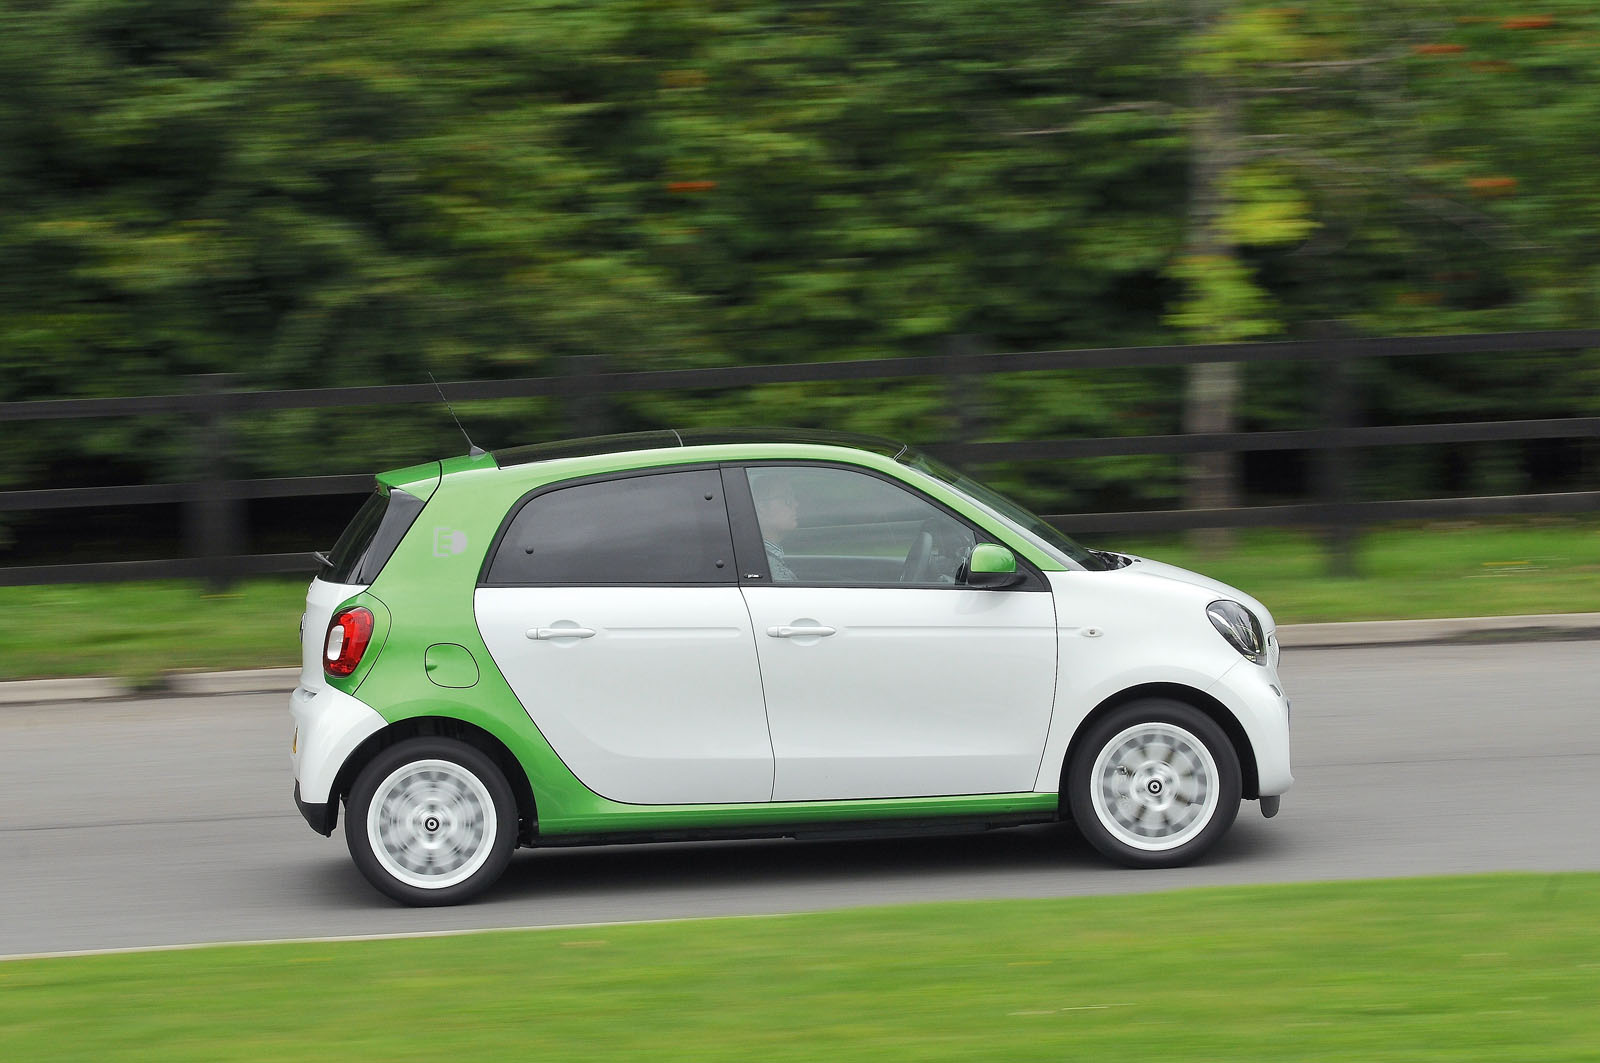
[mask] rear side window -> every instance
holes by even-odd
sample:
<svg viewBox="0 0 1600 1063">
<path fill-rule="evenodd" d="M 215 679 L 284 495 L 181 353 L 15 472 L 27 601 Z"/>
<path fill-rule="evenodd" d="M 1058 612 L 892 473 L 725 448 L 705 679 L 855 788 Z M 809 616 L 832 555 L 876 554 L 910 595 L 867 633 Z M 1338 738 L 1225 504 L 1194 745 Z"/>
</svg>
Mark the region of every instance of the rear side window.
<svg viewBox="0 0 1600 1063">
<path fill-rule="evenodd" d="M 490 585 L 626 585 L 734 583 L 736 570 L 720 475 L 713 469 L 634 476 L 571 486 L 534 496 L 521 507 L 503 535 L 484 581 Z"/>
<path fill-rule="evenodd" d="M 381 487 L 367 499 L 328 554 L 328 561 L 320 575 L 323 580 L 336 583 L 368 585 L 374 581 L 424 506 L 424 501 L 406 492 Z"/>
</svg>

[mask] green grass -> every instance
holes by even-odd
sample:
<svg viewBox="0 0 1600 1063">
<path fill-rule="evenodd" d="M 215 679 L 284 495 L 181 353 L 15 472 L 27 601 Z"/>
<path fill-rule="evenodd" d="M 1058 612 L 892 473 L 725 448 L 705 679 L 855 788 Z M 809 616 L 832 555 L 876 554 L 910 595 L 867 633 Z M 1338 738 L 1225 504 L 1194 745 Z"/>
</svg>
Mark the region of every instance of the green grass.
<svg viewBox="0 0 1600 1063">
<path fill-rule="evenodd" d="M 1268 530 L 1239 533 L 1236 547 L 1228 556 L 1206 557 L 1189 548 L 1181 538 L 1097 541 L 1093 545 L 1123 550 L 1200 571 L 1253 594 L 1271 609 L 1280 623 L 1507 615 L 1600 611 L 1600 520 L 1551 518 L 1534 521 L 1457 522 L 1375 528 L 1358 537 L 1356 578 L 1328 576 L 1328 559 L 1314 533 Z"/>
<path fill-rule="evenodd" d="M 1178 537 L 1162 540 L 1097 537 L 1091 545 L 1125 550 L 1199 570 L 1254 594 L 1271 608 L 1280 623 L 1600 611 L 1600 519 L 1542 520 L 1440 524 L 1376 529 L 1361 537 L 1358 579 L 1330 578 L 1320 546 L 1310 533 L 1267 531 L 1241 533 L 1230 556 L 1208 558 L 1198 555 Z M 223 596 L 204 595 L 195 584 L 164 583 L 0 589 L 0 679 L 84 675 L 122 675 L 145 681 L 170 671 L 291 665 L 298 661 L 298 624 L 307 579 L 247 581 Z"/>
<path fill-rule="evenodd" d="M 1555 1061 L 1600 1059 L 1600 874 L 1561 874 L 1238 888 L 1136 896 L 954 904 L 788 916 L 366 942 L 245 946 L 0 963 L 0 1052 L 17 1060 L 560 1060 L 745 1061 L 1175 1059 L 1180 1060 Z"/>
<path fill-rule="evenodd" d="M 251 580 L 223 594 L 206 594 L 198 584 L 167 582 L 0 588 L 0 679 L 102 675 L 125 676 L 143 682 L 170 670 L 212 670 L 289 665 L 299 663 L 299 621 L 310 576 L 297 579 Z"/>
</svg>

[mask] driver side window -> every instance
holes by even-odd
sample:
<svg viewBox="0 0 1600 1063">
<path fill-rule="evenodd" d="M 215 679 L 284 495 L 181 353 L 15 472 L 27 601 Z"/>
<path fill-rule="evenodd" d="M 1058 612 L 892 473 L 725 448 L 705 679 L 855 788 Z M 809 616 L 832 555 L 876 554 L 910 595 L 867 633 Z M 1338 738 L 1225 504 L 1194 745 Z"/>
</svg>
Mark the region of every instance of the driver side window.
<svg viewBox="0 0 1600 1063">
<path fill-rule="evenodd" d="M 746 469 L 773 584 L 806 583 L 853 585 L 905 584 L 928 586 L 953 585 L 974 546 L 977 538 L 967 525 L 908 490 L 866 473 L 833 467 L 769 465 Z"/>
</svg>

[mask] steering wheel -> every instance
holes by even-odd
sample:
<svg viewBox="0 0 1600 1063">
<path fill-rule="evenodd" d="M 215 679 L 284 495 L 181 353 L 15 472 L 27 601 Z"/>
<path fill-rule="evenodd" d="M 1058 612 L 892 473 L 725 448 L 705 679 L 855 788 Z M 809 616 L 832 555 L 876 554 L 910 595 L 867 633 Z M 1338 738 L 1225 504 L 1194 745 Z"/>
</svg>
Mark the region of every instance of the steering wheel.
<svg viewBox="0 0 1600 1063">
<path fill-rule="evenodd" d="M 899 581 L 908 583 L 923 582 L 926 577 L 934 541 L 932 533 L 924 528 L 917 535 L 909 550 L 900 574 Z"/>
</svg>

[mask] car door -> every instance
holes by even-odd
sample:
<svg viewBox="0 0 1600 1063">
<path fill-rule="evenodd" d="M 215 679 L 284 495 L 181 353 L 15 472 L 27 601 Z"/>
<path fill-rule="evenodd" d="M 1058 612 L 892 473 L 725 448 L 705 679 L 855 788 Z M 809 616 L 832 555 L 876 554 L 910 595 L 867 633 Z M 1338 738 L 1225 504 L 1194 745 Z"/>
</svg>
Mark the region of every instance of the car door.
<svg viewBox="0 0 1600 1063">
<path fill-rule="evenodd" d="M 595 793 L 620 802 L 650 804 L 765 802 L 771 797 L 773 763 L 751 622 L 738 586 L 721 478 L 714 467 L 608 477 L 536 492 L 510 514 L 476 594 L 476 621 L 491 655 L 535 724 L 574 775 Z"/>
<path fill-rule="evenodd" d="M 829 464 L 745 465 L 727 480 L 737 528 L 761 543 L 741 542 L 741 585 L 753 619 L 775 761 L 774 801 L 912 797 L 1029 791 L 1034 784 L 1049 727 L 1054 693 L 1057 645 L 1053 601 L 1046 583 L 1034 573 L 1014 589 L 973 589 L 961 584 L 967 553 L 984 536 L 965 522 L 903 484 L 864 470 Z"/>
</svg>

